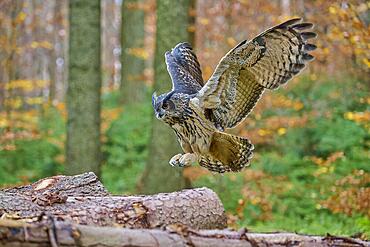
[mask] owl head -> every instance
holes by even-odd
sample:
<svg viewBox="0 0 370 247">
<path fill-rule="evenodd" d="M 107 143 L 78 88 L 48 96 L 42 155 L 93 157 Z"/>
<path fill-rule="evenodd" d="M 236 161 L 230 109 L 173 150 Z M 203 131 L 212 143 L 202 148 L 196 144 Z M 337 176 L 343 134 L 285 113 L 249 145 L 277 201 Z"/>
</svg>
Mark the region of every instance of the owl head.
<svg viewBox="0 0 370 247">
<path fill-rule="evenodd" d="M 152 105 L 157 119 L 167 122 L 174 122 L 171 120 L 179 120 L 184 118 L 188 114 L 188 110 L 189 99 L 188 95 L 181 93 L 176 93 L 175 91 L 171 91 L 171 92 L 163 94 L 157 97 L 156 92 L 153 93 L 152 98 Z"/>
</svg>

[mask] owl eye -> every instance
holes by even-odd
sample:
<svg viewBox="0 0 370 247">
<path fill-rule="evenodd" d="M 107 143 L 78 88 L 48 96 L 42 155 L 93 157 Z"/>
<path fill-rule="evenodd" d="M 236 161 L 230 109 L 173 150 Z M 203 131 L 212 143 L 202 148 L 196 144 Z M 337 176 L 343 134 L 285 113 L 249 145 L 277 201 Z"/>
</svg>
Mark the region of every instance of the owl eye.
<svg viewBox="0 0 370 247">
<path fill-rule="evenodd" d="M 162 108 L 166 110 L 169 109 L 169 105 L 168 102 L 164 102 L 162 106 Z"/>
</svg>

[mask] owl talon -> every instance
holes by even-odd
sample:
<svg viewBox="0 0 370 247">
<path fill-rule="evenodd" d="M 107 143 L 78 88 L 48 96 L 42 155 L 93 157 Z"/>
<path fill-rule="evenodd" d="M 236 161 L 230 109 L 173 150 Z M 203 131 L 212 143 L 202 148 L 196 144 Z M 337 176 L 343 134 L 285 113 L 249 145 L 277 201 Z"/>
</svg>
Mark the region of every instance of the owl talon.
<svg viewBox="0 0 370 247">
<path fill-rule="evenodd" d="M 181 166 L 179 161 L 180 159 L 183 155 L 181 154 L 177 154 L 171 158 L 169 162 L 169 163 L 172 167 L 176 167 L 176 166 L 180 167 Z"/>
<path fill-rule="evenodd" d="M 197 161 L 197 155 L 193 153 L 187 153 L 183 154 L 178 154 L 174 156 L 173 156 L 169 162 L 170 165 L 174 167 L 181 167 L 190 166 Z"/>
<path fill-rule="evenodd" d="M 198 159 L 196 154 L 192 153 L 186 153 L 179 159 L 180 167 L 190 166 L 198 160 L 196 159 Z"/>
</svg>

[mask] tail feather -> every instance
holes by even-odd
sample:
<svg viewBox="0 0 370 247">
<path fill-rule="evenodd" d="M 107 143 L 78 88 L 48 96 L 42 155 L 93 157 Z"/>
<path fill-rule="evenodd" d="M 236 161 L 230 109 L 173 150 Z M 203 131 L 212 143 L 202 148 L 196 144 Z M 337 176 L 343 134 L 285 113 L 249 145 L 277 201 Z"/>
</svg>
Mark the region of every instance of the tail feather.
<svg viewBox="0 0 370 247">
<path fill-rule="evenodd" d="M 200 161 L 200 165 L 205 167 L 210 170 L 215 171 L 220 173 L 232 171 L 234 172 L 239 171 L 245 167 L 249 165 L 249 162 L 253 155 L 252 150 L 253 152 L 254 147 L 248 139 L 241 137 L 232 135 L 225 133 L 219 132 L 215 132 L 213 136 L 209 151 L 210 155 L 206 157 L 201 157 Z"/>
</svg>

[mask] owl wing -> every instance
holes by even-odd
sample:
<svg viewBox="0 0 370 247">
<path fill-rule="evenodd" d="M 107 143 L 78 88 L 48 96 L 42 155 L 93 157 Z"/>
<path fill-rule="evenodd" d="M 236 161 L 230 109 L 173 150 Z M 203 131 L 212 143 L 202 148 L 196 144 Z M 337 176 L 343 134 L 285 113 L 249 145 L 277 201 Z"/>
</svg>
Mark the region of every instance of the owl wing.
<svg viewBox="0 0 370 247">
<path fill-rule="evenodd" d="M 304 68 L 306 63 L 314 58 L 307 52 L 316 49 L 315 45 L 307 43 L 308 39 L 316 37 L 316 33 L 303 31 L 314 26 L 310 23 L 301 23 L 301 18 L 295 18 L 285 22 L 271 28 L 260 34 L 250 41 L 243 41 L 225 55 L 218 64 L 213 74 L 209 80 L 197 94 L 198 104 L 206 109 L 211 109 L 212 113 L 211 120 L 221 129 L 234 127 L 246 117 L 256 104 L 265 89 L 275 89 L 285 83 Z"/>
<path fill-rule="evenodd" d="M 173 86 L 173 91 L 182 92 L 182 93 L 191 94 L 197 93 L 202 87 L 204 84 L 202 77 L 202 74 L 199 63 L 196 56 L 193 52 L 191 45 L 185 42 L 184 43 L 180 43 L 173 48 L 171 52 L 166 52 L 165 56 L 166 60 L 167 68 L 171 78 Z"/>
</svg>

